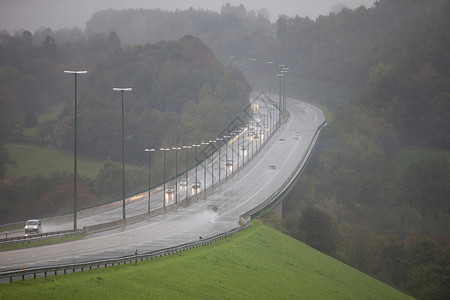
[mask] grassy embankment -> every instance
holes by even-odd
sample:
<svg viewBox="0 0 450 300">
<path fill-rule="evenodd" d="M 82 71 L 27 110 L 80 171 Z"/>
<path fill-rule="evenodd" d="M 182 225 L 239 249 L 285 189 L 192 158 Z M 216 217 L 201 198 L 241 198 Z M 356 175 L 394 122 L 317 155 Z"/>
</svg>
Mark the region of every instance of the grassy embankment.
<svg viewBox="0 0 450 300">
<path fill-rule="evenodd" d="M 140 262 L 136 265 L 117 266 L 104 269 L 96 269 L 91 271 L 16 282 L 0 285 L 0 299 L 7 299 L 110 299 L 228 299 L 413 299 L 406 295 L 332 258 L 312 249 L 308 246 L 256 221 L 250 228 L 231 237 L 208 246 L 195 249 L 182 253 L 149 261 Z"/>
</svg>

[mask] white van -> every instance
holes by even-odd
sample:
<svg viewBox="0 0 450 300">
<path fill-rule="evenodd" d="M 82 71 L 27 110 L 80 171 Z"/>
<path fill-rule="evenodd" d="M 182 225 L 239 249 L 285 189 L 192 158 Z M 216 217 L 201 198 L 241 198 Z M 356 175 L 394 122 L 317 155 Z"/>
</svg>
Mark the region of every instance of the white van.
<svg viewBox="0 0 450 300">
<path fill-rule="evenodd" d="M 42 233 L 42 225 L 40 220 L 34 219 L 33 220 L 29 220 L 26 222 L 25 229 L 25 236 L 34 235 L 36 235 Z"/>
</svg>

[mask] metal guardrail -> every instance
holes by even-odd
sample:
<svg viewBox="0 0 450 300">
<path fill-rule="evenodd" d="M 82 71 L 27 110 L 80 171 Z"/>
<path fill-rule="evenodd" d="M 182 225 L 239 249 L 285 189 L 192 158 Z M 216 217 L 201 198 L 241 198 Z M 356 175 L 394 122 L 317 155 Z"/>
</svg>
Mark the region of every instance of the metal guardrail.
<svg viewBox="0 0 450 300">
<path fill-rule="evenodd" d="M 85 231 L 81 229 L 76 231 L 72 230 L 68 230 L 52 232 L 43 233 L 34 235 L 13 237 L 0 239 L 0 245 L 5 245 L 12 244 L 29 242 L 42 240 L 45 239 L 60 236 L 68 236 L 76 234 L 81 234 Z"/>
<path fill-rule="evenodd" d="M 311 154 L 315 147 L 316 142 L 323 128 L 326 124 L 325 120 L 316 130 L 315 134 L 309 146 L 307 151 L 298 165 L 294 170 L 289 177 L 282 186 L 278 189 L 267 199 L 264 202 L 247 212 L 242 215 L 242 218 L 246 219 L 250 219 L 255 217 L 262 211 L 271 207 L 283 200 L 287 193 L 292 187 L 299 177 L 303 170 L 309 160 Z"/>
<path fill-rule="evenodd" d="M 5 232 L 8 231 L 4 229 L 16 228 L 20 228 L 25 226 L 26 222 L 27 221 L 21 221 L 19 222 L 3 224 L 0 225 L 0 232 Z"/>
<path fill-rule="evenodd" d="M 11 271 L 0 272 L 0 278 L 9 278 L 9 282 L 11 282 L 16 278 L 23 280 L 30 278 L 36 279 L 39 275 L 46 277 L 50 274 L 53 275 L 58 275 L 58 272 L 65 274 L 68 272 L 84 271 L 86 269 L 90 269 L 117 265 L 130 263 L 146 260 L 168 255 L 173 254 L 195 248 L 206 245 L 230 236 L 246 228 L 251 225 L 245 222 L 244 226 L 237 227 L 229 231 L 205 238 L 199 237 L 198 241 L 191 242 L 180 245 L 152 251 L 140 254 L 136 252 L 131 255 L 114 258 L 104 259 L 86 262 L 53 266 L 45 267 L 27 268 Z"/>
<path fill-rule="evenodd" d="M 293 183 L 293 179 L 298 178 L 305 164 L 309 159 L 310 155 L 313 150 L 319 134 L 326 123 L 324 121 L 318 128 L 307 152 L 300 163 L 293 172 L 288 179 L 276 192 L 260 205 L 240 216 L 239 221 L 242 225 L 231 230 L 206 238 L 199 237 L 198 241 L 186 243 L 181 245 L 166 248 L 139 254 L 137 252 L 133 255 L 119 257 L 79 263 L 61 265 L 45 267 L 28 268 L 10 271 L 0 272 L 0 279 L 5 278 L 9 278 L 9 282 L 12 282 L 14 278 L 20 278 L 24 281 L 27 276 L 36 279 L 39 273 L 45 277 L 50 274 L 58 275 L 58 272 L 62 272 L 65 274 L 69 271 L 74 272 L 86 269 L 98 268 L 130 263 L 137 264 L 138 260 L 142 261 L 172 254 L 198 247 L 203 246 L 232 235 L 250 226 L 249 220 L 261 211 L 273 205 L 273 203 L 280 201 L 285 193 L 286 189 L 290 189 Z M 84 229 L 77 231 L 84 232 Z M 74 232 L 69 229 L 67 232 Z M 258 149 L 256 154 L 262 149 Z"/>
</svg>

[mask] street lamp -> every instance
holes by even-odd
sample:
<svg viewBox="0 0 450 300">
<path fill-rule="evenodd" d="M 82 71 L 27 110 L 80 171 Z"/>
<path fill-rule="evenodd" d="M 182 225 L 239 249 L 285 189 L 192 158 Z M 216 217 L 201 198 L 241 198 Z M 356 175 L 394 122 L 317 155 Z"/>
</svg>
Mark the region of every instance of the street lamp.
<svg viewBox="0 0 450 300">
<path fill-rule="evenodd" d="M 177 185 L 178 187 L 177 177 L 178 171 L 177 166 L 177 151 L 182 149 L 179 147 L 172 147 L 172 149 L 176 151 L 175 154 L 176 152 L 176 158 L 175 163 L 176 161 L 176 166 L 175 183 L 175 202 L 177 205 Z"/>
<path fill-rule="evenodd" d="M 272 61 L 268 61 L 267 63 L 269 66 L 269 77 L 268 75 L 269 81 L 269 102 L 271 99 L 271 79 L 272 69 L 272 65 L 275 63 Z"/>
<path fill-rule="evenodd" d="M 207 157 L 205 157 L 204 162 L 204 184 L 205 196 L 206 198 L 206 194 L 207 188 L 206 190 L 207 185 L 206 180 L 207 162 Z M 208 144 L 209 146 L 209 143 L 208 143 L 202 142 L 201 144 L 205 147 L 203 151 L 205 151 Z"/>
<path fill-rule="evenodd" d="M 233 66 L 233 60 L 237 58 L 234 56 L 229 56 L 230 64 L 232 68 Z"/>
<path fill-rule="evenodd" d="M 211 167 L 212 171 L 211 178 L 212 181 L 211 186 L 214 187 L 214 175 L 213 171 L 214 167 L 213 161 L 214 155 L 214 151 L 211 156 Z M 213 143 L 216 143 L 216 140 L 212 140 L 208 142 L 210 143 L 209 144 L 213 145 Z"/>
<path fill-rule="evenodd" d="M 195 182 L 198 183 L 198 174 L 197 170 L 198 162 L 198 147 L 202 146 L 198 144 L 195 144 L 191 146 L 195 148 L 195 158 L 196 162 L 195 169 L 196 176 L 195 177 Z M 196 193 L 197 195 L 197 191 L 196 189 Z"/>
<path fill-rule="evenodd" d="M 254 97 L 254 93 L 255 79 L 255 67 L 253 63 L 252 66 L 252 93 L 251 91 L 252 98 Z M 251 58 L 250 61 L 252 62 L 256 62 L 256 58 Z"/>
<path fill-rule="evenodd" d="M 77 75 L 80 74 L 85 74 L 88 72 L 86 71 L 81 71 L 83 70 L 75 71 L 66 70 L 64 73 L 73 74 L 75 79 L 75 95 L 74 100 L 75 98 L 74 107 L 74 230 L 77 230 Z"/>
<path fill-rule="evenodd" d="M 166 151 L 170 151 L 170 149 L 168 148 L 160 148 L 161 151 L 163 151 L 163 158 L 164 156 L 163 163 L 163 208 L 165 208 L 166 192 L 166 171 L 165 167 L 166 159 Z"/>
<path fill-rule="evenodd" d="M 113 88 L 113 91 L 121 91 L 121 96 L 122 118 L 122 184 L 123 214 L 123 219 L 127 218 L 126 217 L 125 206 L 125 156 L 124 135 L 124 102 L 123 100 L 125 91 L 132 91 L 132 88 Z"/>
<path fill-rule="evenodd" d="M 236 129 L 235 133 L 237 137 L 237 144 L 238 148 L 237 155 L 237 170 L 239 170 L 239 166 L 240 162 L 239 163 L 240 157 L 240 153 L 241 149 L 239 144 L 240 138 L 240 130 L 238 129 Z"/>
<path fill-rule="evenodd" d="M 220 183 L 221 177 L 220 178 L 221 172 L 221 168 L 220 164 L 221 156 L 221 147 L 220 142 L 223 141 L 223 138 L 217 138 L 215 139 L 219 142 L 218 151 L 218 159 L 219 175 L 218 173 L 219 178 L 218 182 Z"/>
<path fill-rule="evenodd" d="M 278 122 L 280 122 L 281 116 L 281 111 L 282 95 L 282 90 L 283 92 L 282 85 L 282 80 L 284 76 L 284 74 L 277 74 L 277 77 L 279 77 L 279 98 L 278 109 L 279 111 Z"/>
<path fill-rule="evenodd" d="M 144 150 L 147 152 L 148 152 L 149 156 L 148 163 L 148 171 L 149 169 L 148 180 L 149 191 L 148 194 L 148 213 L 150 213 L 150 207 L 151 189 L 151 167 L 150 169 L 151 159 L 150 154 L 151 152 L 155 152 L 155 149 L 148 149 L 148 148 Z"/>
<path fill-rule="evenodd" d="M 283 112 L 285 112 L 286 108 L 286 84 L 287 74 L 289 70 L 289 68 L 287 67 L 283 67 L 281 71 L 279 72 L 283 73 L 283 103 L 282 108 L 283 106 Z M 285 118 L 283 113 L 283 119 Z"/>
<path fill-rule="evenodd" d="M 186 174 L 185 176 L 186 180 L 186 190 L 185 192 L 186 200 L 187 202 L 188 194 L 188 188 L 187 190 L 188 182 L 188 150 L 192 148 L 191 146 L 183 146 L 184 149 L 186 149 L 186 172 L 185 170 Z"/>
<path fill-rule="evenodd" d="M 226 177 L 227 180 L 228 168 L 227 164 L 228 160 L 228 139 L 231 137 L 228 135 L 226 135 L 222 138 L 227 139 L 225 144 L 226 146 L 225 151 L 226 149 L 225 161 Z"/>
</svg>

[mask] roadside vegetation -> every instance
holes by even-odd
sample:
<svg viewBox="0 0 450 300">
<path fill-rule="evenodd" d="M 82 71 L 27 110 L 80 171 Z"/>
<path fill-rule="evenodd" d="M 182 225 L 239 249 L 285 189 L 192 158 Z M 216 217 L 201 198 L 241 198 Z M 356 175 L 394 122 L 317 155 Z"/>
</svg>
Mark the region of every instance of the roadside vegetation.
<svg viewBox="0 0 450 300">
<path fill-rule="evenodd" d="M 104 10 L 93 15 L 84 33 L 78 29 L 53 31 L 49 29 L 0 36 L 0 220 L 25 219 L 33 212 L 46 213 L 64 211 L 71 184 L 71 172 L 19 178 L 5 176 L 17 163 L 5 145 L 16 143 L 32 143 L 68 151 L 72 150 L 72 78 L 62 77 L 63 67 L 76 68 L 91 67 L 88 78 L 80 78 L 80 154 L 105 162 L 94 178 L 80 179 L 80 201 L 86 205 L 112 199 L 117 194 L 120 154 L 119 96 L 110 90 L 113 85 L 130 85 L 135 89 L 126 100 L 127 139 L 126 162 L 142 168 L 128 173 L 127 193 L 146 187 L 147 158 L 142 149 L 151 147 L 183 145 L 214 137 L 239 113 L 249 94 L 251 84 L 257 91 L 271 85 L 272 96 L 278 93 L 275 63 L 271 71 L 266 61 L 271 60 L 288 66 L 287 95 L 311 102 L 324 109 L 328 124 L 325 128 L 306 171 L 285 202 L 283 220 L 268 216 L 273 226 L 352 266 L 411 294 L 418 299 L 448 299 L 450 235 L 450 159 L 450 3 L 445 0 L 416 1 L 404 0 L 379 0 L 370 8 L 360 7 L 354 10 L 343 7 L 316 19 L 282 16 L 271 25 L 266 11 L 249 12 L 242 6 L 224 5 L 219 13 L 194 9 L 172 12 L 157 10 Z M 162 161 L 161 152 L 152 157 L 153 183 L 161 179 Z M 56 119 L 50 114 L 55 106 L 61 111 Z M 175 159 L 170 159 L 168 169 L 173 173 Z M 248 83 L 236 66 L 252 80 Z M 257 64 L 249 63 L 255 57 Z"/>
<path fill-rule="evenodd" d="M 6 299 L 23 298 L 44 299 L 59 298 L 72 299 L 76 298 L 91 299 L 105 298 L 114 299 L 128 298 L 139 299 L 240 299 L 394 299 L 413 299 L 408 296 L 338 261 L 259 222 L 255 222 L 249 228 L 228 238 L 209 245 L 173 255 L 127 265 L 89 271 L 16 282 L 0 285 L 0 296 Z"/>
</svg>

